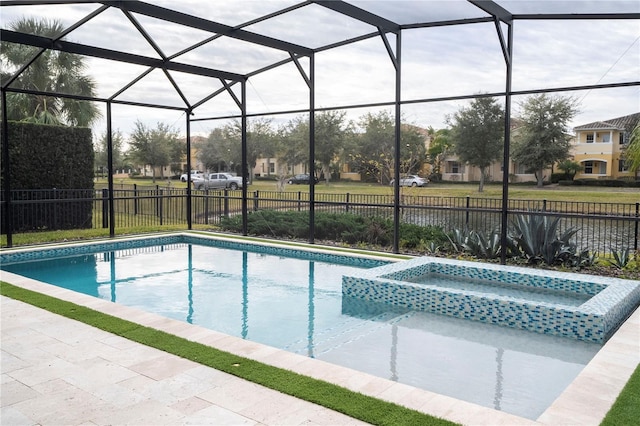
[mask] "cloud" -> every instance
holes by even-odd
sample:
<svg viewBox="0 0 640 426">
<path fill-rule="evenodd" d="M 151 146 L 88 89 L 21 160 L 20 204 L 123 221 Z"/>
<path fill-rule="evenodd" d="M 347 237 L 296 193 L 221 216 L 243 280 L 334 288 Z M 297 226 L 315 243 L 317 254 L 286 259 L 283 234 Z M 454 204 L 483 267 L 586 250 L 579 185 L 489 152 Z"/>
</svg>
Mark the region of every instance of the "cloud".
<svg viewBox="0 0 640 426">
<path fill-rule="evenodd" d="M 637 81 L 640 61 L 640 28 L 637 20 L 523 21 L 514 22 L 513 90 L 522 90 L 628 81 Z M 402 36 L 402 100 L 411 100 L 504 91 L 505 85 L 505 64 L 495 27 L 492 23 L 405 30 Z M 395 70 L 380 37 L 316 54 L 316 107 L 323 107 L 393 101 L 395 97 Z M 270 36 L 313 47 L 374 31 L 374 27 L 334 13 L 324 7 L 313 4 L 246 28 Z M 252 77 L 247 85 L 248 112 L 259 113 L 308 108 L 309 90 L 297 69 L 290 63 Z M 287 58 L 288 53 L 224 37 L 174 59 L 179 62 L 242 73 L 246 73 Z M 71 33 L 67 40 L 154 57 L 160 56 L 119 10 L 110 9 Z M 430 20 L 482 17 L 488 14 L 465 1 L 353 1 L 356 6 L 404 24 Z M 291 1 L 162 1 L 155 4 L 234 26 L 292 5 Z M 635 87 L 566 93 L 583 100 L 577 124 L 629 114 L 640 110 L 639 89 Z M 165 54 L 171 55 L 210 36 L 208 32 L 193 29 L 142 16 L 135 16 Z M 569 12 L 578 7 L 590 12 L 638 12 L 638 2 L 497 1 L 503 6 L 518 13 Z M 163 72 L 154 71 L 121 95 L 118 99 L 165 105 L 185 106 L 182 100 Z M 147 69 L 140 66 L 89 58 L 89 72 L 97 81 L 99 96 L 110 97 Z M 94 4 L 3 7 L 2 27 L 24 15 L 57 19 L 69 26 L 99 7 Z M 160 120 L 184 129 L 184 113 L 150 108 L 114 106 L 114 127 L 128 133 L 137 119 L 153 126 Z M 444 127 L 447 115 L 464 105 L 465 100 L 403 105 L 404 116 L 418 126 Z M 173 76 L 190 105 L 221 88 L 221 81 L 173 72 Z M 194 118 L 238 114 L 239 109 L 231 97 L 224 92 L 196 110 Z M 205 133 L 221 121 L 194 123 L 192 128 Z M 350 119 L 378 108 L 349 110 Z M 97 134 L 105 130 L 103 119 L 96 128 Z M 302 58 L 301 63 L 308 73 L 308 59 Z M 395 50 L 395 36 L 389 35 L 391 46 Z M 232 89 L 239 95 L 239 84 Z"/>
</svg>

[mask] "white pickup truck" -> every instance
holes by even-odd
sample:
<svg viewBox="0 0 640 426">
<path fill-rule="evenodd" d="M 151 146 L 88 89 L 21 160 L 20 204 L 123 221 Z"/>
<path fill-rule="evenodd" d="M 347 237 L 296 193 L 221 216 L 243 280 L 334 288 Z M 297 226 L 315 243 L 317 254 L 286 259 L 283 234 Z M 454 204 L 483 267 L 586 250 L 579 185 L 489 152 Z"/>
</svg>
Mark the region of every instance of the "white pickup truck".
<svg viewBox="0 0 640 426">
<path fill-rule="evenodd" d="M 191 179 L 192 181 L 195 179 L 199 178 L 203 178 L 204 175 L 203 172 L 202 172 L 198 170 L 192 170 L 190 176 L 191 174 Z M 180 180 L 183 182 L 186 182 L 188 177 L 189 176 L 185 173 L 180 176 Z"/>
<path fill-rule="evenodd" d="M 199 190 L 210 189 L 222 189 L 226 188 L 234 190 L 242 188 L 242 177 L 234 176 L 228 173 L 212 173 L 204 176 L 204 178 L 197 178 L 193 179 L 193 184 L 194 188 Z"/>
</svg>

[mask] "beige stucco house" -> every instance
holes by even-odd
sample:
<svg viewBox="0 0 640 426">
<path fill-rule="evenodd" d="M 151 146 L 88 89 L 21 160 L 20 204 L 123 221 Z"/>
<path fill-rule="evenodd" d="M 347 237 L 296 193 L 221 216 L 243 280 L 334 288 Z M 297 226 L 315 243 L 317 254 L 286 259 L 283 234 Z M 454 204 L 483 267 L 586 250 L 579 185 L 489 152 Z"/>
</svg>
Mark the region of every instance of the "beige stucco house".
<svg viewBox="0 0 640 426">
<path fill-rule="evenodd" d="M 622 157 L 622 153 L 625 147 L 629 142 L 633 130 L 640 122 L 640 112 L 625 116 L 581 125 L 574 128 L 576 134 L 572 144 L 572 155 L 574 160 L 583 166 L 583 170 L 576 175 L 575 179 L 594 178 L 607 178 L 614 179 L 634 176 L 628 170 Z"/>
</svg>

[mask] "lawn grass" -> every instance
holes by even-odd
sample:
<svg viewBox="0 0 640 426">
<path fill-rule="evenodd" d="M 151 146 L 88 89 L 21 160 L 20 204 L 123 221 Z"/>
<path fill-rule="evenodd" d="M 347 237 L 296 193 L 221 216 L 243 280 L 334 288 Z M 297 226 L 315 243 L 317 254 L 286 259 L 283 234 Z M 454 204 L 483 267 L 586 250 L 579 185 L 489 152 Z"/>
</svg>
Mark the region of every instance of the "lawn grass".
<svg viewBox="0 0 640 426">
<path fill-rule="evenodd" d="M 100 238 L 109 238 L 109 228 L 96 228 L 94 229 L 78 229 L 66 230 L 44 231 L 16 233 L 12 235 L 13 245 L 15 247 L 41 244 L 67 242 L 79 241 Z M 115 232 L 117 236 L 135 235 L 140 234 L 160 232 L 179 231 L 186 231 L 186 225 L 167 225 L 163 226 L 142 226 L 123 228 L 116 228 Z M 5 233 L 0 236 L 0 247 L 7 247 L 7 237 Z"/>
<path fill-rule="evenodd" d="M 531 185 L 513 185 L 509 187 L 509 199 L 585 202 L 608 203 L 635 203 L 640 202 L 640 191 L 636 188 L 626 188 L 549 185 L 539 189 L 532 183 Z M 417 195 L 451 197 L 495 198 L 502 199 L 502 185 L 498 183 L 487 183 L 483 192 L 479 193 L 477 184 L 471 183 L 460 184 L 443 182 L 444 183 L 431 183 L 427 186 L 422 188 L 402 188 L 402 194 L 409 195 Z M 341 194 L 345 193 L 371 195 L 393 195 L 393 187 L 372 183 L 350 182 L 339 181 L 327 183 L 321 182 L 315 186 L 315 192 L 320 193 Z M 154 185 L 150 179 L 118 179 L 115 186 L 136 184 L 140 186 L 146 186 L 159 185 L 164 188 L 167 184 L 167 180 L 158 180 Z M 266 181 L 256 180 L 248 186 L 247 191 L 277 191 L 275 181 Z M 305 185 L 285 185 L 285 192 L 309 192 L 309 187 Z M 186 183 L 178 181 L 170 181 L 171 188 L 186 188 Z M 97 184 L 106 185 L 107 180 L 96 180 Z"/>
<path fill-rule="evenodd" d="M 161 331 L 115 317 L 66 301 L 19 287 L 0 281 L 0 294 L 24 302 L 148 346 L 185 358 L 281 392 L 328 408 L 374 425 L 432 425 L 436 426 L 455 425 L 455 423 L 441 419 L 389 402 L 377 399 L 330 383 L 229 353 Z"/>
</svg>

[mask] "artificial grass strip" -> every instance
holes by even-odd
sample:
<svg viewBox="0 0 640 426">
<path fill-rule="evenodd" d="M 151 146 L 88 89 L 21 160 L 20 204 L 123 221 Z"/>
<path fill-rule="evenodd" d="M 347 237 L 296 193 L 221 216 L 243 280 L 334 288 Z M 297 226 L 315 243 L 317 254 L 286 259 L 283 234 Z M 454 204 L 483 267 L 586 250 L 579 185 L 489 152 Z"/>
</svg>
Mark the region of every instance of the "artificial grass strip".
<svg viewBox="0 0 640 426">
<path fill-rule="evenodd" d="M 640 364 L 636 369 L 609 411 L 602 422 L 601 426 L 637 425 L 640 418 Z"/>
<path fill-rule="evenodd" d="M 142 344 L 188 359 L 295 397 L 317 404 L 374 425 L 418 425 L 433 426 L 455 425 L 455 423 L 428 415 L 399 405 L 349 390 L 333 384 L 226 352 L 161 331 L 147 327 L 46 295 L 29 290 L 4 282 L 0 282 L 0 294 L 84 323 Z"/>
</svg>

